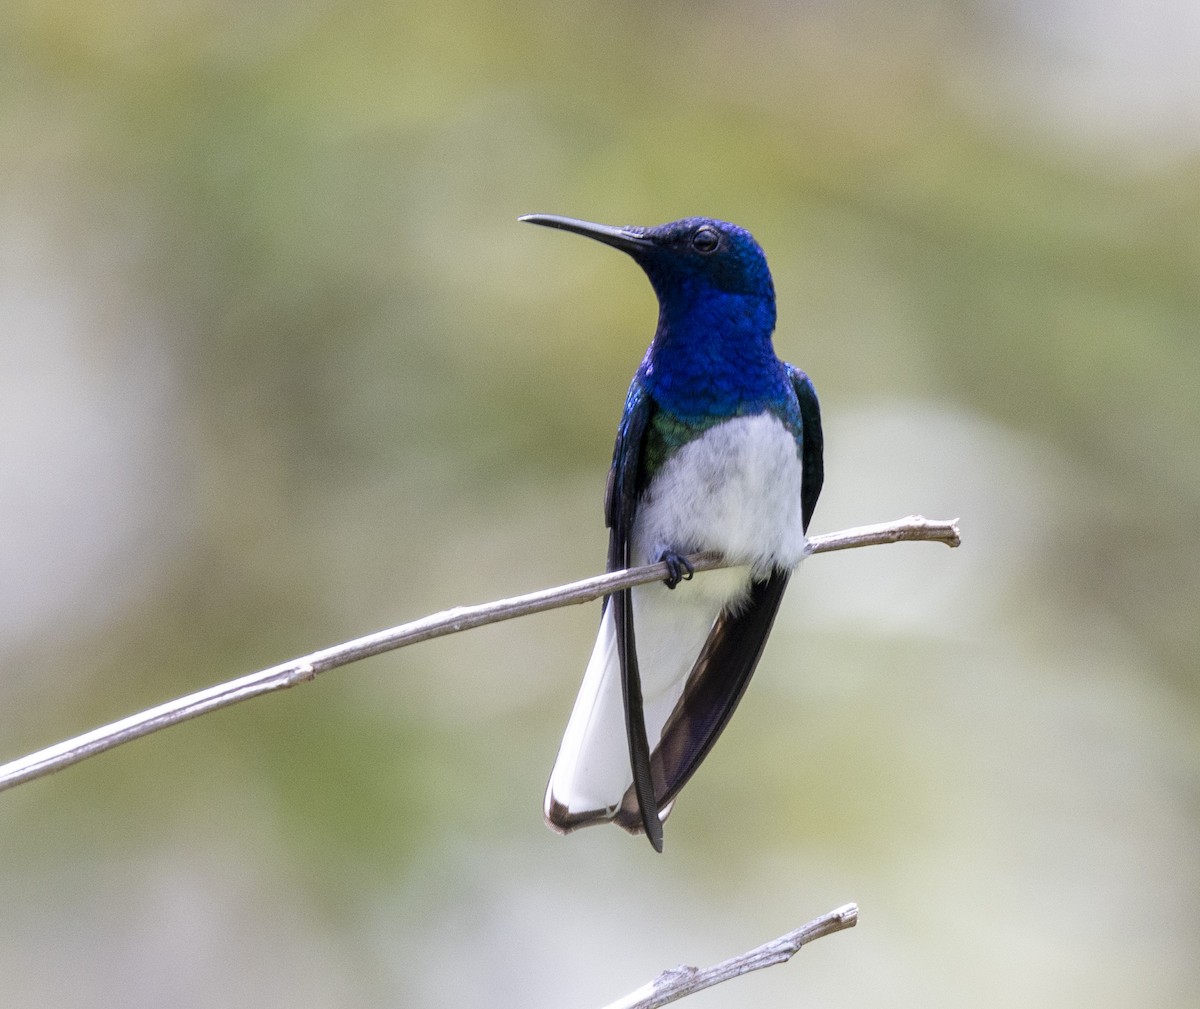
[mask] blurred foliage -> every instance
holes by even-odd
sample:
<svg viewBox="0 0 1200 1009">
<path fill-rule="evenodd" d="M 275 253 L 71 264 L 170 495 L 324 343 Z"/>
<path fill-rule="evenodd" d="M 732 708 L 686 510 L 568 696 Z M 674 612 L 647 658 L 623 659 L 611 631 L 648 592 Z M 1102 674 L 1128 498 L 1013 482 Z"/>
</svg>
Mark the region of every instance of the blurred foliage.
<svg viewBox="0 0 1200 1009">
<path fill-rule="evenodd" d="M 0 596 L 0 732 L 10 757 L 195 688 L 409 617 L 585 576 L 604 558 L 600 500 L 622 394 L 654 325 L 653 295 L 624 257 L 514 223 L 526 211 L 647 225 L 698 212 L 750 226 L 769 253 L 780 298 L 779 352 L 814 375 L 826 415 L 828 482 L 815 524 L 824 530 L 916 512 L 963 516 L 964 548 L 900 547 L 812 561 L 796 579 L 753 691 L 668 825 L 666 857 L 612 829 L 556 839 L 539 824 L 540 793 L 594 633 L 594 609 L 541 616 L 384 657 L 288 695 L 205 718 L 3 796 L 0 866 L 5 1005 L 603 1004 L 670 964 L 722 958 L 854 898 L 864 923 L 786 968 L 706 995 L 709 1004 L 1193 1006 L 1200 889 L 1200 539 L 1200 396 L 1200 157 L 1194 22 L 1185 5 L 924 3 L 476 4 L 109 2 L 96 6 L 11 0 L 0 14 L 0 412 Z"/>
</svg>

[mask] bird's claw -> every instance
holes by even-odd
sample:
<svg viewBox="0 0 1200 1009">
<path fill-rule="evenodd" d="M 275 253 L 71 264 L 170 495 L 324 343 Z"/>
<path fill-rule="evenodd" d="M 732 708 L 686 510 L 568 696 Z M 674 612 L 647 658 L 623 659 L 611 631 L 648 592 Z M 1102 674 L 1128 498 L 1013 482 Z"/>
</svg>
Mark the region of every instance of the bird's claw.
<svg viewBox="0 0 1200 1009">
<path fill-rule="evenodd" d="M 672 552 L 664 552 L 658 560 L 667 565 L 669 575 L 663 580 L 666 587 L 672 590 L 682 581 L 690 580 L 694 575 L 694 566 L 686 556 Z"/>
</svg>

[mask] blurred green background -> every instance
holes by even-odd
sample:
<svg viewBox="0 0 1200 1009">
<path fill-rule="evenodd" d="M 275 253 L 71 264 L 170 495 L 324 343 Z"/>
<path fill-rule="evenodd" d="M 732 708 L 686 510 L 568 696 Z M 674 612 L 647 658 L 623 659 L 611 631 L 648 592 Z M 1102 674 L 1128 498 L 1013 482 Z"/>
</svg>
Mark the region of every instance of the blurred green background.
<svg viewBox="0 0 1200 1009">
<path fill-rule="evenodd" d="M 8 759 L 165 699 L 407 618 L 580 578 L 600 569 L 606 544 L 599 506 L 622 396 L 654 326 L 654 297 L 634 264 L 607 249 L 516 223 L 528 211 L 644 225 L 701 213 L 745 224 L 768 250 L 779 294 L 778 352 L 811 373 L 823 400 L 828 476 L 816 532 L 915 513 L 962 517 L 964 548 L 906 545 L 811 559 L 794 581 L 752 690 L 667 826 L 665 856 L 612 828 L 557 838 L 541 825 L 541 793 L 594 636 L 598 606 L 560 611 L 416 647 L 166 732 L 0 796 L 0 986 L 11 1007 L 601 1006 L 678 962 L 709 964 L 854 899 L 863 907 L 859 929 L 815 944 L 794 963 L 700 996 L 712 1006 L 1195 1007 L 1200 989 L 1200 394 L 1200 21 L 1188 2 L 608 3 L 6 2 L 0 21 L 0 758 Z"/>
</svg>

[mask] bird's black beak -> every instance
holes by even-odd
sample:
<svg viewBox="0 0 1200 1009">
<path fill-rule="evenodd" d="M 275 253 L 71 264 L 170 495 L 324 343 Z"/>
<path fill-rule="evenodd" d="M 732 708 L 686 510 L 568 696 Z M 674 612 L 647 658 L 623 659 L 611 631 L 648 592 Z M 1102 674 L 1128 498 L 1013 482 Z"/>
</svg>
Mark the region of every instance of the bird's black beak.
<svg viewBox="0 0 1200 1009">
<path fill-rule="evenodd" d="M 617 227 L 593 223 L 557 215 L 537 214 L 520 216 L 519 221 L 531 223 L 567 231 L 589 237 L 632 254 L 648 249 L 654 244 L 645 236 L 643 229 L 627 226 Z"/>
</svg>

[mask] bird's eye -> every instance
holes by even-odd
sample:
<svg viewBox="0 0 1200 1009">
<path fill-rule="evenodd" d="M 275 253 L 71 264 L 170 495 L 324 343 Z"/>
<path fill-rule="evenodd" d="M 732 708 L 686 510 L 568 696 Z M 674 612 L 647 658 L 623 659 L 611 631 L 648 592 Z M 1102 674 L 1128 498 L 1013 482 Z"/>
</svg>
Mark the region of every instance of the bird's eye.
<svg viewBox="0 0 1200 1009">
<path fill-rule="evenodd" d="M 695 250 L 703 254 L 708 254 L 716 250 L 720 243 L 720 237 L 716 230 L 710 227 L 704 226 L 696 231 L 692 238 L 692 245 Z"/>
</svg>

